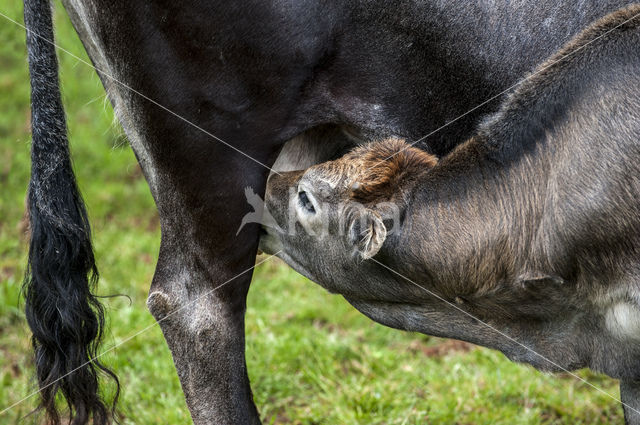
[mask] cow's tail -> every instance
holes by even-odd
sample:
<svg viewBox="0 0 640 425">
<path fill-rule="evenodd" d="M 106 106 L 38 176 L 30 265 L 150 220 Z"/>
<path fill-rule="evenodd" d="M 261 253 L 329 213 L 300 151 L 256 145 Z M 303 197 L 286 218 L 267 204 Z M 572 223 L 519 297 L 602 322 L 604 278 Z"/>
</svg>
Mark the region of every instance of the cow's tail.
<svg viewBox="0 0 640 425">
<path fill-rule="evenodd" d="M 52 9 L 49 0 L 24 0 L 24 9 L 31 88 L 32 127 L 31 176 L 28 193 L 28 209 L 30 225 L 30 244 L 27 271 L 23 288 L 25 297 L 26 317 L 33 334 L 32 341 L 35 352 L 36 371 L 41 398 L 40 408 L 45 409 L 50 423 L 60 424 L 60 415 L 56 405 L 56 394 L 61 393 L 65 399 L 73 425 L 87 424 L 92 418 L 94 425 L 102 425 L 111 421 L 113 414 L 99 395 L 99 374 L 107 374 L 116 380 L 116 398 L 120 387 L 114 374 L 94 359 L 104 326 L 104 309 L 91 291 L 98 277 L 93 253 L 90 228 L 84 204 L 76 184 L 69 153 L 66 124 L 59 86 L 57 57 L 53 43 Z"/>
</svg>

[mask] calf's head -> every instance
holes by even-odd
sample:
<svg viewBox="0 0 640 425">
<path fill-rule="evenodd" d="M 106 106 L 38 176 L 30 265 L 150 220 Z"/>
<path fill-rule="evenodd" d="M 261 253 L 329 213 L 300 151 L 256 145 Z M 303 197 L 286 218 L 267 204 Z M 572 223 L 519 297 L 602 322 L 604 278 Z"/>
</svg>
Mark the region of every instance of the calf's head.
<svg viewBox="0 0 640 425">
<path fill-rule="evenodd" d="M 420 176 L 436 164 L 436 158 L 397 139 L 388 139 L 357 148 L 339 159 L 312 166 L 306 170 L 273 175 L 268 182 L 266 200 L 267 209 L 273 219 L 263 224 L 264 233 L 261 239 L 261 249 L 268 253 L 280 252 L 279 256 L 301 273 L 331 290 L 344 293 L 343 288 L 337 288 L 335 282 L 353 279 L 365 260 L 394 246 L 402 234 L 405 209 Z"/>
</svg>

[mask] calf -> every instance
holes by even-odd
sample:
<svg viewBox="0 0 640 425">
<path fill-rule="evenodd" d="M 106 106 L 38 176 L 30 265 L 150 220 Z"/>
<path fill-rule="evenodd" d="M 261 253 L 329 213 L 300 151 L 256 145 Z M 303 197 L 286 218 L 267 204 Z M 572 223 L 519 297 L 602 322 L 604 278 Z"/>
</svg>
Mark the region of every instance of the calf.
<svg viewBox="0 0 640 425">
<path fill-rule="evenodd" d="M 502 351 L 510 359 L 552 372 L 588 367 L 619 379 L 627 424 L 640 424 L 640 55 L 640 16 L 640 5 L 610 15 L 592 25 L 544 64 L 504 102 L 500 110 L 482 123 L 477 134 L 440 160 L 393 138 L 358 148 L 340 159 L 270 178 L 267 189 L 267 206 L 276 223 L 265 223 L 260 249 L 278 255 L 298 271 L 333 292 L 342 294 L 352 305 L 374 320 L 395 328 L 460 339 Z"/>
</svg>

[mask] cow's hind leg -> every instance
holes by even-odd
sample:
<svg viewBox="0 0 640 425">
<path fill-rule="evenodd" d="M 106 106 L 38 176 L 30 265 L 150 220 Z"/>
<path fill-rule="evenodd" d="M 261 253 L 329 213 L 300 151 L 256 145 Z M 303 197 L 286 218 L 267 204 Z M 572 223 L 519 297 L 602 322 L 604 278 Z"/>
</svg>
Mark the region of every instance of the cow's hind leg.
<svg viewBox="0 0 640 425">
<path fill-rule="evenodd" d="M 623 402 L 625 421 L 625 425 L 640 425 L 640 381 L 622 380 L 620 382 L 620 387 L 621 401 Z"/>
<path fill-rule="evenodd" d="M 246 273 L 234 279 L 220 274 L 221 279 L 217 279 L 204 268 L 200 267 L 188 260 L 169 258 L 172 254 L 168 248 L 164 248 L 148 300 L 148 308 L 159 322 L 173 358 L 193 420 L 195 424 L 259 424 L 258 414 L 252 400 L 244 355 L 244 299 L 251 273 Z M 238 286 L 230 290 L 215 289 L 226 282 L 226 286 Z M 194 282 L 207 283 L 196 288 Z"/>
<path fill-rule="evenodd" d="M 204 147 L 215 151 L 207 155 L 179 151 L 171 156 L 171 165 L 156 173 L 154 191 L 160 215 L 162 235 L 159 257 L 148 300 L 149 309 L 159 323 L 171 352 L 192 418 L 196 425 L 211 424 L 257 424 L 261 421 L 252 399 L 245 359 L 244 316 L 248 291 L 257 248 L 259 223 L 248 224 L 237 234 L 243 215 L 252 211 L 245 194 L 247 187 L 262 197 L 268 170 L 225 152 L 216 151 L 219 147 L 210 143 Z"/>
</svg>

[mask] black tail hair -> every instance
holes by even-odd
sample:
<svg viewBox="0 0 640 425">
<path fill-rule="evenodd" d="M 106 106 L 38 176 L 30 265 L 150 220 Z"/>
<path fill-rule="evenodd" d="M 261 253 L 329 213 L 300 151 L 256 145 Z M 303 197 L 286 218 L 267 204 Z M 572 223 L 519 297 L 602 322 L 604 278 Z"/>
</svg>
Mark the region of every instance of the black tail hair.
<svg viewBox="0 0 640 425">
<path fill-rule="evenodd" d="M 24 9 L 31 88 L 32 127 L 31 176 L 28 193 L 28 208 L 31 235 L 27 271 L 23 288 L 27 320 L 33 334 L 32 341 L 41 400 L 40 408 L 44 409 L 50 422 L 56 425 L 60 424 L 60 415 L 56 406 L 56 395 L 61 392 L 67 403 L 72 424 L 77 425 L 87 424 L 92 417 L 94 425 L 106 425 L 114 416 L 114 410 L 108 408 L 99 395 L 99 372 L 105 373 L 116 381 L 115 407 L 119 392 L 119 383 L 114 373 L 96 361 L 89 361 L 96 356 L 104 325 L 104 309 L 91 291 L 98 279 L 91 240 L 91 233 L 86 211 L 75 180 L 69 153 L 65 116 L 59 87 L 58 64 L 53 39 L 52 9 L 49 0 L 24 0 Z"/>
</svg>

